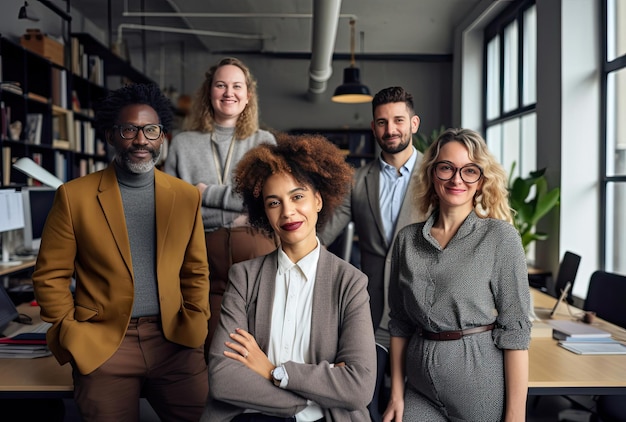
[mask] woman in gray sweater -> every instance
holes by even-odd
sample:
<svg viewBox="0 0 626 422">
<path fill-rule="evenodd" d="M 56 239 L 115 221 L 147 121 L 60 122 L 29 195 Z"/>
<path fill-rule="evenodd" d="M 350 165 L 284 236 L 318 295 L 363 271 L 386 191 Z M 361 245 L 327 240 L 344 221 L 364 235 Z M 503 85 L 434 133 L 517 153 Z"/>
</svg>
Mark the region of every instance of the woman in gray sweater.
<svg viewBox="0 0 626 422">
<path fill-rule="evenodd" d="M 267 253 L 276 247 L 274 240 L 266 234 L 248 226 L 241 197 L 232 190 L 233 179 L 232 170 L 247 151 L 262 143 L 276 144 L 275 138 L 270 132 L 259 129 L 257 89 L 256 81 L 247 66 L 237 58 L 224 58 L 206 72 L 204 82 L 196 94 L 189 119 L 185 125 L 185 130 L 172 139 L 164 167 L 165 172 L 180 178 L 196 186 L 202 195 L 202 214 L 205 230 L 210 273 L 210 305 L 212 317 L 209 322 L 209 333 L 206 344 L 208 349 L 217 322 L 229 267 L 233 263 Z"/>
</svg>

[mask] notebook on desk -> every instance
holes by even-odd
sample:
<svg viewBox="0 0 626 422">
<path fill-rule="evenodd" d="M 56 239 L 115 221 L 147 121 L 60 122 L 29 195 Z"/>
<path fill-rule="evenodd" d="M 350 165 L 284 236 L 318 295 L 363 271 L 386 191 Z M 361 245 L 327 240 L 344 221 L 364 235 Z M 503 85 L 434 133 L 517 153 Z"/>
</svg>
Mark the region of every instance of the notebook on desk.
<svg viewBox="0 0 626 422">
<path fill-rule="evenodd" d="M 19 312 L 4 287 L 0 284 L 0 339 L 5 338 L 9 338 L 13 340 L 34 341 L 40 341 L 45 342 L 45 336 L 47 331 L 51 324 L 47 322 L 42 322 L 35 324 L 29 324 L 17 322 L 20 316 Z"/>
</svg>

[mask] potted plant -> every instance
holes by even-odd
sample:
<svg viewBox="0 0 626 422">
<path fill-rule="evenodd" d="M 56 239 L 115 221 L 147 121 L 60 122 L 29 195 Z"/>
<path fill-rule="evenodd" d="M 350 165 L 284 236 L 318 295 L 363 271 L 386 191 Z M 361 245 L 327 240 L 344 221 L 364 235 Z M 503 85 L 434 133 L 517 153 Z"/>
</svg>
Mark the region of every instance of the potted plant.
<svg viewBox="0 0 626 422">
<path fill-rule="evenodd" d="M 414 146 L 420 153 L 424 154 L 430 145 L 435 142 L 441 133 L 445 131 L 445 126 L 441 125 L 440 129 L 435 129 L 431 132 L 430 136 L 426 136 L 418 132 L 418 133 L 413 134 L 412 140 Z"/>
<path fill-rule="evenodd" d="M 538 221 L 546 215 L 552 209 L 559 204 L 560 196 L 560 188 L 548 189 L 547 180 L 545 176 L 545 168 L 536 171 L 530 172 L 528 178 L 517 177 L 511 182 L 516 163 L 514 162 L 511 169 L 509 180 L 509 202 L 510 206 L 514 211 L 513 219 L 514 225 L 520 234 L 524 250 L 528 253 L 528 248 L 531 243 L 536 240 L 544 240 L 548 237 L 546 233 L 536 232 L 535 228 Z"/>
</svg>

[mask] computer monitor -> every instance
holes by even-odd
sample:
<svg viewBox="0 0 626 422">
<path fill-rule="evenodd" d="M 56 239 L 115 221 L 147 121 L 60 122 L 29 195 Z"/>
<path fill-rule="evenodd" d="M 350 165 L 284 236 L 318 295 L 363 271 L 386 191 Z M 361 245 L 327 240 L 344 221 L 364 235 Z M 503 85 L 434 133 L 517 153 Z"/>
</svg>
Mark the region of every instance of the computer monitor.
<svg viewBox="0 0 626 422">
<path fill-rule="evenodd" d="M 52 206 L 56 190 L 50 187 L 36 186 L 29 186 L 21 188 L 23 201 L 24 219 L 24 229 L 23 233 L 24 241 L 24 248 L 35 253 L 39 250 L 44 226 L 49 212 Z"/>
</svg>

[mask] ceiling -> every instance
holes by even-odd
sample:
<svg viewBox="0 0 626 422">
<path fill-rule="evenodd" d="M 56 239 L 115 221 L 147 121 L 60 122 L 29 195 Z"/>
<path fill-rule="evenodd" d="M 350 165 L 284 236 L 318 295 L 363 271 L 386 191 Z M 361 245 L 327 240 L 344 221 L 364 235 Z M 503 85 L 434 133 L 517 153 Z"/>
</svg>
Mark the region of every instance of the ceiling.
<svg viewBox="0 0 626 422">
<path fill-rule="evenodd" d="M 216 54 L 223 52 L 253 52 L 273 54 L 312 53 L 312 38 L 313 8 L 316 0 L 110 0 L 71 0 L 71 5 L 108 34 L 107 28 L 111 28 L 111 40 L 115 43 L 121 30 L 122 38 L 131 51 L 139 48 L 152 49 L 176 42 L 184 43 L 186 49 L 197 49 Z M 482 0 L 322 0 L 328 3 L 341 4 L 336 31 L 335 54 L 345 54 L 350 52 L 350 17 L 355 19 L 355 49 L 357 54 L 439 55 L 452 53 L 454 29 Z M 173 13 L 209 13 L 214 15 L 205 17 L 189 16 L 183 17 L 139 16 L 143 13 Z M 178 29 L 206 31 L 225 34 L 204 35 L 175 33 Z M 124 25 L 143 25 L 145 29 L 130 28 Z M 151 30 L 144 26 L 157 27 Z"/>
</svg>

